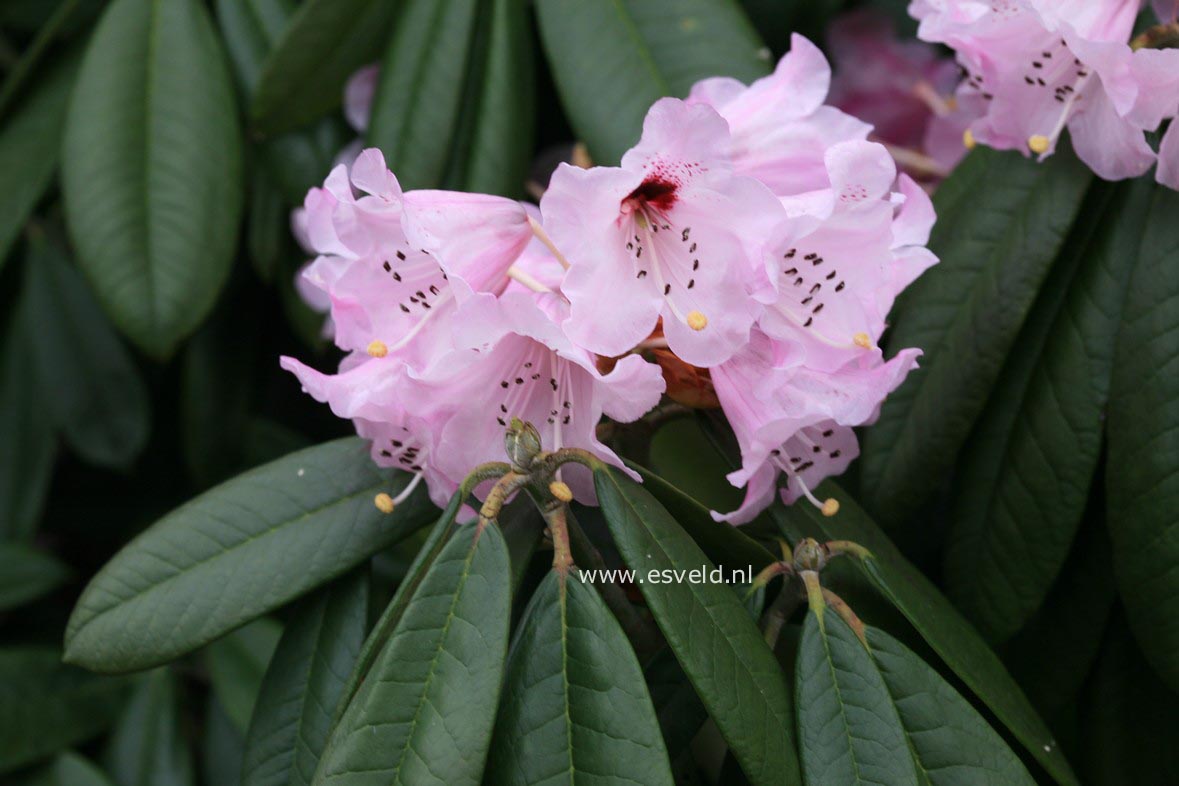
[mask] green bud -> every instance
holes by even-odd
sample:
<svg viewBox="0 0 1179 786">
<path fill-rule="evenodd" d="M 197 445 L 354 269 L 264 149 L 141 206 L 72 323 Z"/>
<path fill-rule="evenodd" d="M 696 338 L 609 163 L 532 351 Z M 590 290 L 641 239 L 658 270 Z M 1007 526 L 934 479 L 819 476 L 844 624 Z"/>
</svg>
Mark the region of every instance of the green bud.
<svg viewBox="0 0 1179 786">
<path fill-rule="evenodd" d="M 536 457 L 541 451 L 541 443 L 540 436 L 536 428 L 530 423 L 524 422 L 518 418 L 512 417 L 505 435 L 505 450 L 514 471 L 521 473 L 528 473 Z"/>
<path fill-rule="evenodd" d="M 793 552 L 794 567 L 796 571 L 821 571 L 826 564 L 828 556 L 827 549 L 813 538 L 804 538 L 795 545 Z"/>
</svg>

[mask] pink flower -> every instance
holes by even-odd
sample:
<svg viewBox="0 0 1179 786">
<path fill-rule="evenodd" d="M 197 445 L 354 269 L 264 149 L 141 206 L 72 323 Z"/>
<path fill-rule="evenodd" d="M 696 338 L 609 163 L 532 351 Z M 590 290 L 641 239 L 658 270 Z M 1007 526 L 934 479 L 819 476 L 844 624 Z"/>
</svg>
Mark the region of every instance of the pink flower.
<svg viewBox="0 0 1179 786">
<path fill-rule="evenodd" d="M 897 294 L 937 259 L 924 247 L 935 216 L 927 195 L 910 178 L 901 175 L 901 193 L 891 191 L 897 178 L 894 162 L 883 145 L 855 140 L 830 147 L 825 158 L 831 188 L 807 199 L 810 211 L 790 218 L 781 224 L 766 246 L 766 261 L 775 292 L 758 324 L 772 338 L 797 344 L 807 367 L 832 372 L 872 351 L 885 327 L 885 319 Z"/>
<path fill-rule="evenodd" d="M 562 289 L 573 306 L 566 329 L 576 343 L 600 355 L 615 356 L 627 352 L 650 334 L 660 316 L 671 349 L 685 361 L 703 366 L 722 362 L 744 343 L 757 312 L 749 291 L 761 282 L 758 261 L 762 240 L 782 216 L 781 208 L 769 190 L 755 180 L 734 174 L 726 152 L 730 142 L 725 121 L 708 106 L 692 106 L 675 99 L 661 99 L 648 112 L 641 142 L 623 157 L 621 167 L 597 167 L 587 170 L 563 165 L 555 172 L 541 204 L 545 227 L 571 264 Z"/>
<path fill-rule="evenodd" d="M 503 460 L 504 429 L 514 416 L 537 427 L 546 451 L 567 447 L 582 448 L 629 473 L 615 453 L 597 439 L 596 428 L 604 413 L 621 422 L 635 421 L 658 403 L 665 386 L 658 367 L 633 354 L 619 360 L 608 374 L 600 372 L 593 355 L 571 342 L 559 326 L 567 313 L 567 305 L 557 295 L 511 292 L 498 299 L 484 295 L 473 298 L 463 305 L 455 339 L 459 348 L 429 372 L 418 376 L 404 393 L 407 408 L 416 412 L 431 412 L 443 425 L 436 433 L 432 463 L 446 476 L 457 483 L 479 463 Z M 564 477 L 581 501 L 593 500 L 592 481 L 582 467 L 570 467 Z"/>
<path fill-rule="evenodd" d="M 886 363 L 877 349 L 832 372 L 817 371 L 804 365 L 797 348 L 785 342 L 778 342 L 755 330 L 750 345 L 728 362 L 711 370 L 712 380 L 723 409 L 741 447 L 742 467 L 728 476 L 734 486 L 746 486 L 746 497 L 739 510 L 724 515 L 713 513 L 715 519 L 736 524 L 746 523 L 772 503 L 782 475 L 781 498 L 788 504 L 803 496 L 819 508 L 823 507 L 810 490 L 828 476 L 842 473 L 859 452 L 852 427 L 874 421 L 884 398 L 902 382 L 921 354 L 919 350 L 908 348 Z"/>
<path fill-rule="evenodd" d="M 693 86 L 686 103 L 713 107 L 728 123 L 731 135 L 727 150 L 735 172 L 757 178 L 779 196 L 788 196 L 827 187 L 823 157 L 826 149 L 837 142 L 867 138 L 871 126 L 833 107 L 824 105 L 831 82 L 831 69 L 820 50 L 805 37 L 795 34 L 792 38 L 792 49 L 779 62 L 773 74 L 746 86 L 735 79 L 724 77 L 706 79 Z"/>
<path fill-rule="evenodd" d="M 373 64 L 357 70 L 346 82 L 343 101 L 343 112 L 348 123 L 357 133 L 362 134 L 367 130 L 380 72 L 380 64 Z"/>
<path fill-rule="evenodd" d="M 376 358 L 357 352 L 345 358 L 337 375 L 324 375 L 290 357 L 282 357 L 279 365 L 295 374 L 302 384 L 303 390 L 317 400 L 329 404 L 334 414 L 353 421 L 360 436 L 371 441 L 372 457 L 379 466 L 390 467 L 415 474 L 414 479 L 393 502 L 400 503 L 424 478 L 434 503 L 443 508 L 460 483 L 449 478 L 438 470 L 431 458 L 434 436 L 444 424 L 428 409 L 409 411 L 403 404 L 408 370 L 404 363 L 391 356 Z"/>
<path fill-rule="evenodd" d="M 907 151 L 919 151 L 931 156 L 944 171 L 950 171 L 967 152 L 962 140 L 963 133 L 972 117 L 951 97 L 960 80 L 960 71 L 952 59 L 940 56 L 935 48 L 919 41 L 897 39 L 893 22 L 885 15 L 872 9 L 862 9 L 839 16 L 828 28 L 828 41 L 836 67 L 829 103 L 873 125 L 874 138 Z"/>
<path fill-rule="evenodd" d="M 980 98 L 988 104 L 985 114 L 970 126 L 975 140 L 1000 149 L 1015 149 L 1045 157 L 1052 153 L 1063 130 L 1068 127 L 1077 155 L 1099 176 L 1112 180 L 1143 175 L 1157 159 L 1143 132 L 1153 130 L 1177 102 L 1173 77 L 1179 72 L 1179 50 L 1131 50 L 1128 41 L 1139 6 L 1138 0 L 1001 0 L 985 4 L 976 0 L 916 0 L 909 9 L 920 21 L 919 35 L 923 40 L 944 43 L 953 48 L 968 77 L 958 91 L 962 99 Z"/>
<path fill-rule="evenodd" d="M 1152 5 L 1159 22 L 1164 23 L 1173 23 L 1179 20 L 1179 0 L 1152 0 Z"/>
</svg>

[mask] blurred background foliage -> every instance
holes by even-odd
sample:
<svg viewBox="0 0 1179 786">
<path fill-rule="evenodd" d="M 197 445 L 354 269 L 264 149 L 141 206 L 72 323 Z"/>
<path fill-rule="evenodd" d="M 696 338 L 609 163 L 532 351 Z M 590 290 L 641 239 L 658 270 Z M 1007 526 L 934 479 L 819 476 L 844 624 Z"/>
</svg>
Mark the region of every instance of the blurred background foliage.
<svg viewBox="0 0 1179 786">
<path fill-rule="evenodd" d="M 151 522 L 224 479 L 300 448 L 351 432 L 277 367 L 280 354 L 295 354 L 328 368 L 337 358 L 293 282 L 306 257 L 290 233 L 290 212 L 356 135 L 340 112 L 344 83 L 360 66 L 382 65 L 364 143 L 380 147 L 405 188 L 446 187 L 533 198 L 577 139 L 596 163 L 612 164 L 635 140 L 647 107 L 661 95 L 682 95 L 700 78 L 724 73 L 748 81 L 767 73 L 797 31 L 821 43 L 831 17 L 856 5 L 876 5 L 911 35 L 904 0 L 302 0 L 3 0 L 0 4 L 0 653 L 0 782 L 17 784 L 233 786 L 238 780 L 252 708 L 286 614 L 263 618 L 144 678 L 99 677 L 59 663 L 64 624 L 81 589 L 100 566 Z M 1176 305 L 1158 294 L 1176 291 L 1179 200 L 1144 183 L 1097 184 L 1064 153 L 1040 168 L 1015 156 L 977 150 L 938 194 L 939 223 L 930 246 L 946 260 L 899 303 L 893 345 L 926 348 L 925 370 L 888 403 L 846 485 L 915 565 L 940 587 L 993 647 L 1044 719 L 1085 784 L 1178 783 L 1179 593 L 1174 457 L 1149 439 L 1179 427 L 1173 358 Z M 729 461 L 723 431 L 706 416 L 660 429 L 644 462 L 707 504 L 727 510 L 738 494 L 722 480 Z M 669 750 L 684 751 L 705 721 L 679 670 L 656 659 L 646 666 Z M 941 663 L 875 586 L 836 566 L 836 585 L 865 619 Z M 373 559 L 373 610 L 383 607 L 421 544 L 419 534 Z M 683 784 L 716 779 L 690 757 L 676 761 Z M 748 530 L 769 542 L 788 529 L 766 517 Z M 720 768 L 721 783 L 742 782 L 731 756 Z M 580 512 L 587 531 L 605 533 L 593 510 Z"/>
</svg>

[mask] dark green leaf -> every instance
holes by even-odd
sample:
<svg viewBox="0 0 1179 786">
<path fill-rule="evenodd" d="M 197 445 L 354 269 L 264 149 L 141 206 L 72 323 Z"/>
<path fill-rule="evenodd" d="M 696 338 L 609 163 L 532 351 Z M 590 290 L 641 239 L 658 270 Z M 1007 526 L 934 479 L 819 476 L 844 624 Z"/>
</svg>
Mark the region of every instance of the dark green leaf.
<svg viewBox="0 0 1179 786">
<path fill-rule="evenodd" d="M 134 362 L 92 294 L 88 285 L 55 244 L 39 237 L 31 241 L 26 271 L 27 318 L 31 321 L 28 334 L 33 337 L 33 367 L 40 389 L 46 392 L 44 403 L 69 445 L 85 460 L 103 467 L 127 468 L 145 448 L 151 427 L 149 395 Z"/>
<path fill-rule="evenodd" d="M 4 172 L 5 187 L 0 190 L 0 268 L 4 263 L 19 233 L 50 183 L 57 164 L 69 95 L 76 76 L 79 59 L 75 53 L 62 59 L 32 86 L 29 93 L 0 126 L 0 171 Z"/>
<path fill-rule="evenodd" d="M 1020 629 L 1040 605 L 1061 568 L 1083 513 L 1102 445 L 1104 412 L 1108 398 L 1113 353 L 1125 292 L 1153 185 L 1144 179 L 1121 188 L 1097 187 L 1092 191 L 1076 231 L 1052 271 L 966 447 L 956 477 L 945 572 L 949 596 L 991 642 L 1004 640 Z"/>
<path fill-rule="evenodd" d="M 622 154 L 638 141 L 646 112 L 653 102 L 666 95 L 685 96 L 698 79 L 723 75 L 749 82 L 769 72 L 769 54 L 738 4 L 729 0 L 541 0 L 536 7 L 542 40 L 561 99 L 576 133 L 585 141 L 595 162 L 616 165 Z"/>
<path fill-rule="evenodd" d="M 313 782 L 318 786 L 375 783 L 437 784 L 448 786 L 480 783 L 495 716 L 506 653 L 511 600 L 509 556 L 497 527 L 492 525 L 480 532 L 474 525 L 458 529 L 429 568 L 381 653 L 332 733 Z"/>
<path fill-rule="evenodd" d="M 104 13 L 90 43 L 72 96 L 63 149 L 63 186 L 70 229 L 81 265 L 107 312 L 131 339 L 154 356 L 165 357 L 197 326 L 213 304 L 231 266 L 242 204 L 242 152 L 231 81 L 219 40 L 202 4 L 194 0 L 115 0 Z"/>
<path fill-rule="evenodd" d="M 80 16 L 81 4 L 80 0 L 63 0 L 58 3 L 32 40 L 22 53 L 19 59 L 7 72 L 0 88 L 0 115 L 23 90 L 27 81 L 37 72 L 42 59 L 58 37 L 62 36 L 73 17 Z"/>
<path fill-rule="evenodd" d="M 406 0 L 384 57 L 367 136 L 367 144 L 380 148 L 404 188 L 435 188 L 443 186 L 515 195 L 521 190 L 529 161 L 533 120 L 531 44 L 523 0 Z"/>
<path fill-rule="evenodd" d="M 641 474 L 644 486 L 672 516 L 676 521 L 695 541 L 713 563 L 735 569 L 753 568 L 751 575 L 756 575 L 760 570 L 778 559 L 759 543 L 741 532 L 738 528 L 713 520 L 708 509 L 669 482 L 642 467 L 631 466 Z"/>
<path fill-rule="evenodd" d="M 47 648 L 13 647 L 0 650 L 0 773 L 6 772 L 88 739 L 105 730 L 114 720 L 125 697 L 127 682 L 123 679 L 96 676 L 62 664 L 60 651 Z"/>
<path fill-rule="evenodd" d="M 263 282 L 272 284 L 284 261 L 283 256 L 288 249 L 290 232 L 286 206 L 281 195 L 263 168 L 256 166 L 252 176 L 246 230 L 246 244 L 254 271 Z"/>
<path fill-rule="evenodd" d="M 391 515 L 380 514 L 372 502 L 378 491 L 394 492 L 405 485 L 406 476 L 376 469 L 365 443 L 352 437 L 300 451 L 234 478 L 200 496 L 165 517 L 116 555 L 93 579 L 76 606 L 66 633 L 68 660 L 100 671 L 130 671 L 163 663 L 211 641 L 340 574 L 423 525 L 435 514 L 424 492 L 414 494 Z"/>
<path fill-rule="evenodd" d="M 1179 782 L 1179 747 L 1174 743 L 1179 737 L 1179 701 L 1158 676 L 1136 646 L 1123 614 L 1118 611 L 1110 625 L 1087 691 L 1082 695 L 1082 749 L 1088 783 L 1098 786 L 1124 786 L 1128 784 L 1167 784 Z"/>
<path fill-rule="evenodd" d="M 1118 337 L 1108 423 L 1109 454 L 1107 481 L 1110 532 L 1114 550 L 1115 571 L 1129 621 L 1149 661 L 1174 690 L 1179 690 L 1179 525 L 1175 512 L 1179 505 L 1179 265 L 1174 264 L 1179 248 L 1179 223 L 1174 219 L 1179 208 L 1179 193 L 1160 187 L 1154 193 L 1126 302 L 1124 323 Z"/>
<path fill-rule="evenodd" d="M 153 671 L 140 682 L 115 727 L 106 752 L 107 766 L 117 786 L 193 786 L 195 781 L 192 756 L 182 732 L 177 681 L 172 672 L 165 668 Z"/>
<path fill-rule="evenodd" d="M 205 654 L 205 660 L 215 696 L 238 732 L 243 735 L 248 728 L 262 681 L 282 632 L 281 626 L 272 619 L 261 618 L 208 645 Z"/>
<path fill-rule="evenodd" d="M 388 640 L 400 623 L 406 609 L 422 582 L 448 542 L 456 526 L 456 518 L 464 503 L 460 494 L 456 493 L 431 530 L 429 536 L 418 552 L 392 599 L 365 640 L 336 708 L 331 726 L 335 727 L 344 711 L 350 703 L 385 647 Z"/>
<path fill-rule="evenodd" d="M 774 506 L 770 512 L 793 540 L 809 536 L 821 540 L 851 540 L 870 550 L 872 556 L 862 561 L 849 558 L 882 594 L 895 605 L 945 663 L 1015 736 L 1057 782 L 1069 786 L 1078 782 L 1058 748 L 1051 745 L 1052 735 L 996 655 L 977 632 L 927 578 L 908 561 L 852 498 L 831 481 L 821 485 L 815 492 L 820 498 L 833 497 L 841 503 L 838 515 L 828 518 L 806 503 L 788 507 Z"/>
<path fill-rule="evenodd" d="M 294 129 L 318 118 L 341 104 L 344 83 L 354 71 L 378 57 L 399 3 L 388 0 L 309 0 L 302 4 L 283 32 L 262 67 L 253 96 L 251 111 L 256 127 L 264 133 L 273 134 Z"/>
<path fill-rule="evenodd" d="M 264 678 L 249 731 L 243 768 L 243 786 L 309 786 L 328 736 L 335 711 L 344 693 L 346 676 L 354 669 L 365 635 L 368 613 L 369 580 L 366 572 L 360 569 L 308 598 L 297 607 Z"/>
<path fill-rule="evenodd" d="M 669 756 L 675 763 L 686 754 L 690 754 L 690 745 L 708 718 L 708 713 L 670 648 L 664 648 L 651 659 L 644 669 L 644 673 Z"/>
<path fill-rule="evenodd" d="M 903 347 L 920 347 L 925 353 L 919 370 L 885 402 L 879 421 L 866 432 L 860 464 L 865 501 L 883 523 L 892 527 L 918 508 L 944 477 L 983 407 L 1027 312 L 1076 215 L 1092 177 L 1088 169 L 1071 156 L 1061 153 L 1042 165 L 1012 154 L 980 149 L 971 154 L 939 188 L 934 201 L 939 217 L 929 246 L 942 260 L 905 292 L 894 312 L 888 345 L 892 352 Z"/>
<path fill-rule="evenodd" d="M 293 0 L 217 0 L 217 15 L 240 91 L 248 103 L 257 86 L 264 63 L 278 44 L 297 8 Z M 260 147 L 261 159 L 274 182 L 289 203 L 301 204 L 306 191 L 326 178 L 335 154 L 346 144 L 346 136 L 338 119 L 325 118 L 312 127 L 281 134 L 263 142 Z M 272 225 L 284 233 L 288 232 L 285 220 Z M 251 197 L 255 205 L 257 195 Z"/>
<path fill-rule="evenodd" d="M 1001 654 L 1012 674 L 1044 717 L 1052 719 L 1065 710 L 1070 700 L 1075 699 L 1096 658 L 1111 610 L 1117 595 L 1111 562 L 1110 543 L 1100 511 L 1091 511 L 1087 515 L 1059 578 L 1048 594 L 1043 605 L 1020 632 L 1007 642 Z"/>
<path fill-rule="evenodd" d="M 845 622 L 832 612 L 821 609 L 818 613 L 811 611 L 805 621 L 795 669 L 795 692 L 802 766 L 808 784 L 845 784 L 852 786 L 867 784 L 909 786 L 917 781 L 914 763 L 900 719 L 887 688 L 868 651 Z"/>
<path fill-rule="evenodd" d="M 0 538 L 20 540 L 28 538 L 37 528 L 50 483 L 56 449 L 53 423 L 45 409 L 43 398 L 30 371 L 33 364 L 32 338 L 29 334 L 30 326 L 25 314 L 28 304 L 22 300 L 9 320 L 0 355 Z"/>
<path fill-rule="evenodd" d="M 26 786 L 114 786 L 106 775 L 86 759 L 72 752 L 67 752 L 58 756 L 52 764 L 48 765 L 28 782 Z"/>
<path fill-rule="evenodd" d="M 15 608 L 38 598 L 55 589 L 69 577 L 70 571 L 65 565 L 51 555 L 25 544 L 0 542 L 0 611 Z"/>
<path fill-rule="evenodd" d="M 520 494 L 502 510 L 497 520 L 509 552 L 512 568 L 512 590 L 514 595 L 522 584 L 545 529 L 545 524 L 536 506 L 526 494 Z"/>
<path fill-rule="evenodd" d="M 206 786 L 240 786 L 244 747 L 244 737 L 231 720 L 215 695 L 210 694 L 207 704 L 204 741 L 202 753 L 203 773 L 203 780 Z"/>
<path fill-rule="evenodd" d="M 982 786 L 1034 786 L 1035 782 L 1017 756 L 969 703 L 933 669 L 903 645 L 881 630 L 868 626 L 866 633 L 872 655 L 895 706 L 906 733 L 921 782 L 937 786 L 959 786 L 966 783 Z"/>
<path fill-rule="evenodd" d="M 798 763 L 795 758 L 790 703 L 784 676 L 737 595 L 730 588 L 714 583 L 650 582 L 651 571 L 711 569 L 707 557 L 648 491 L 611 468 L 594 471 L 596 493 L 612 535 L 627 565 L 638 573 L 638 585 L 664 635 L 727 742 L 754 784 L 799 783 Z"/>
<path fill-rule="evenodd" d="M 673 782 L 664 744 L 639 663 L 622 629 L 597 592 L 574 570 L 567 577 L 551 571 L 531 600 L 512 645 L 501 707 L 485 783 L 526 786 L 558 779 L 569 783 L 622 784 L 671 786 Z"/>
</svg>

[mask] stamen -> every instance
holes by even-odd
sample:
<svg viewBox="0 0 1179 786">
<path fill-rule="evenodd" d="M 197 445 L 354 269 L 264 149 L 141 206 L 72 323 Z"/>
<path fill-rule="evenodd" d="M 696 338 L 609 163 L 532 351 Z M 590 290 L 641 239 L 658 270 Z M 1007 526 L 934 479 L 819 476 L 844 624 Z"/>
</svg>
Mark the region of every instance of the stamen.
<svg viewBox="0 0 1179 786">
<path fill-rule="evenodd" d="M 566 503 L 571 502 L 574 497 L 570 487 L 565 483 L 559 480 L 555 480 L 549 484 L 549 490 L 553 497 L 561 502 Z"/>
<path fill-rule="evenodd" d="M 511 265 L 508 269 L 506 273 L 508 277 L 520 283 L 532 291 L 540 293 L 549 293 L 553 291 L 530 274 L 515 265 Z"/>
<path fill-rule="evenodd" d="M 825 501 L 821 502 L 815 497 L 801 477 L 793 474 L 792 479 L 797 482 L 803 494 L 815 507 L 821 511 L 824 516 L 829 517 L 833 516 L 839 511 L 839 504 L 837 500 L 833 498 L 829 498 Z"/>
<path fill-rule="evenodd" d="M 925 80 L 921 80 L 913 85 L 912 93 L 926 105 L 935 116 L 944 117 L 952 113 L 954 108 L 950 103 L 953 99 L 948 100 L 939 94 L 932 84 Z"/>
<path fill-rule="evenodd" d="M 708 323 L 707 317 L 701 312 L 697 310 L 688 312 L 686 320 L 689 327 L 695 331 L 701 331 L 705 329 Z"/>
<path fill-rule="evenodd" d="M 413 478 L 407 486 L 400 492 L 391 501 L 394 506 L 398 505 L 405 501 L 413 492 L 423 479 L 422 473 L 415 473 Z"/>
<path fill-rule="evenodd" d="M 1042 135 L 1032 135 L 1028 140 L 1028 146 L 1032 153 L 1043 154 L 1048 150 L 1051 143 L 1049 137 Z"/>
<path fill-rule="evenodd" d="M 967 128 L 963 134 L 963 143 L 967 150 L 972 150 L 976 145 L 976 140 L 971 129 Z"/>
<path fill-rule="evenodd" d="M 373 340 L 367 347 L 366 351 L 369 356 L 376 358 L 382 358 L 387 356 L 389 350 L 386 344 L 379 340 Z"/>
<path fill-rule="evenodd" d="M 853 343 L 857 346 L 868 350 L 872 345 L 870 336 L 867 333 L 859 332 L 853 335 Z"/>
<path fill-rule="evenodd" d="M 566 271 L 570 268 L 570 264 L 556 246 L 541 224 L 532 216 L 528 216 L 529 225 L 533 233 L 549 250 Z"/>
<path fill-rule="evenodd" d="M 396 504 L 392 497 L 388 494 L 383 492 L 377 494 L 374 498 L 374 505 L 381 513 L 390 514 L 394 511 Z"/>
<path fill-rule="evenodd" d="M 934 159 L 917 151 L 906 148 L 884 143 L 885 147 L 896 162 L 906 169 L 921 174 L 925 174 L 943 179 L 949 175 L 949 170 Z"/>
</svg>

